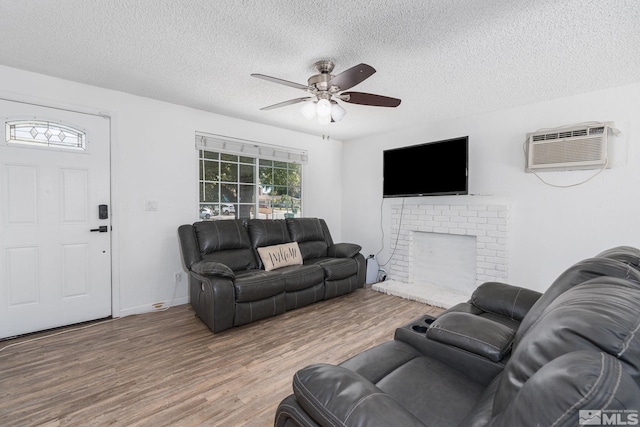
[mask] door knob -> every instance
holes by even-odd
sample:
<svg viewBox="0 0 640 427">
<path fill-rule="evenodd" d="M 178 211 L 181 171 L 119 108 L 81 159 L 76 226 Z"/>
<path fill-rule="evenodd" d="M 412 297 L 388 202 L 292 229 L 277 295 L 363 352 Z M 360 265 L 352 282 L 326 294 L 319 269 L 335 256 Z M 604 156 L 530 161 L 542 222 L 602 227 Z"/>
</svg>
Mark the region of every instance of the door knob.
<svg viewBox="0 0 640 427">
<path fill-rule="evenodd" d="M 101 233 L 108 232 L 108 226 L 101 226 L 98 228 L 89 230 L 92 232 L 99 232 Z"/>
</svg>

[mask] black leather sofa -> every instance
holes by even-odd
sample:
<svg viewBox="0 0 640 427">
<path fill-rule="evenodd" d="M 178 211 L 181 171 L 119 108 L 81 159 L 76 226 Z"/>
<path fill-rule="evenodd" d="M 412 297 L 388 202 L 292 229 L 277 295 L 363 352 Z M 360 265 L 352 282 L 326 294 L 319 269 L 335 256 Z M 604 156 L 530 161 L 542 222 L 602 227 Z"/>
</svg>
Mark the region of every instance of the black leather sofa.
<svg viewBox="0 0 640 427">
<path fill-rule="evenodd" d="M 289 218 L 282 220 L 249 219 L 245 220 L 204 221 L 177 227 L 183 261 L 189 275 L 190 303 L 199 318 L 215 333 L 320 301 L 348 293 L 364 286 L 366 270 L 366 262 L 359 245 L 348 243 L 334 243 L 325 220 L 317 218 Z M 259 251 L 278 247 L 296 242 L 293 249 L 287 247 L 287 252 L 281 258 L 287 260 L 292 249 L 300 259 L 300 264 L 288 265 L 267 271 Z"/>
<path fill-rule="evenodd" d="M 513 317 L 507 308 L 517 302 L 518 288 L 509 289 L 509 285 L 489 286 L 477 292 L 491 291 L 489 300 L 480 298 L 482 308 L 474 306 L 474 299 L 445 312 L 436 318 L 425 316 L 397 329 L 394 339 L 369 349 L 338 365 L 314 364 L 299 370 L 293 378 L 293 394 L 283 400 L 277 408 L 274 422 L 277 427 L 294 426 L 574 426 L 595 421 L 597 416 L 605 424 L 634 425 L 640 418 L 640 250 L 629 247 L 617 247 L 575 264 L 568 269 L 541 295 L 530 294 Z"/>
</svg>

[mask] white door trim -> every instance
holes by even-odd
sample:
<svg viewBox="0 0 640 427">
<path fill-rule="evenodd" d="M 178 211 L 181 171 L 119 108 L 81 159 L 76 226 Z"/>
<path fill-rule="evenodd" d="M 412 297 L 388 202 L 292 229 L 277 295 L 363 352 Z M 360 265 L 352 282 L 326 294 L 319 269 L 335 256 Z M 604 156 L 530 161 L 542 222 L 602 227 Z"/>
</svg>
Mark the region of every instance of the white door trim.
<svg viewBox="0 0 640 427">
<path fill-rule="evenodd" d="M 110 163 L 110 185 L 111 199 L 110 212 L 112 229 L 110 233 L 111 245 L 111 276 L 112 312 L 111 314 L 113 318 L 121 317 L 120 298 L 120 277 L 119 273 L 120 267 L 119 257 L 120 237 L 120 214 L 118 192 L 116 177 L 117 165 L 117 134 L 116 129 L 117 119 L 117 115 L 115 111 L 94 109 L 82 106 L 61 103 L 57 101 L 52 100 L 19 93 L 3 91 L 0 90 L 0 99 L 3 100 L 22 103 L 42 107 L 64 110 L 76 113 L 100 116 L 109 121 Z"/>
</svg>

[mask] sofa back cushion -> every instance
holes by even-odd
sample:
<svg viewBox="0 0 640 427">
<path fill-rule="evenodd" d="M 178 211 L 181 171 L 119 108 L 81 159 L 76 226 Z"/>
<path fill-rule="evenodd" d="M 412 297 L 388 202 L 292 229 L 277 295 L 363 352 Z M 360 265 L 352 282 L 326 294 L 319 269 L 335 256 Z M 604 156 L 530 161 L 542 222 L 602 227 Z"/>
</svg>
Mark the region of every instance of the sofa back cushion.
<svg viewBox="0 0 640 427">
<path fill-rule="evenodd" d="M 285 220 L 250 219 L 247 223 L 247 227 L 249 234 L 252 246 L 256 248 L 281 244 L 292 242 Z"/>
<path fill-rule="evenodd" d="M 634 247 L 628 246 L 617 246 L 604 251 L 597 255 L 597 257 L 602 258 L 607 258 L 617 260 L 625 263 L 637 270 L 640 270 L 640 249 Z"/>
<path fill-rule="evenodd" d="M 523 319 L 516 333 L 513 346 L 517 347 L 522 337 L 527 331 L 533 323 L 537 321 L 540 315 L 552 301 L 572 287 L 594 278 L 606 276 L 618 278 L 628 279 L 640 282 L 640 272 L 620 261 L 613 259 L 601 258 L 597 257 L 584 260 L 577 263 L 570 267 L 561 274 L 535 303 Z"/>
<path fill-rule="evenodd" d="M 546 364 L 532 376 L 506 408 L 489 422 L 480 425 L 493 427 L 534 426 L 576 426 L 585 424 L 598 425 L 636 425 L 637 410 L 640 406 L 640 389 L 624 369 L 623 364 L 614 357 L 604 352 L 592 351 L 576 351 L 561 356 Z M 477 425 L 471 417 L 477 418 L 484 417 L 483 413 L 468 414 L 468 420 L 460 425 L 469 426 Z M 598 415 L 603 418 L 598 421 L 584 418 Z M 605 420 L 606 415 L 610 421 Z"/>
<path fill-rule="evenodd" d="M 526 382 L 542 367 L 553 360 L 567 353 L 584 350 L 593 350 L 610 354 L 619 360 L 625 370 L 636 382 L 640 382 L 640 337 L 638 333 L 640 322 L 638 311 L 640 304 L 640 288 L 636 282 L 628 280 L 609 277 L 600 277 L 575 286 L 562 294 L 549 304 L 522 338 L 520 343 L 513 352 L 503 372 L 494 402 L 493 415 L 498 414 L 505 410 Z"/>
<path fill-rule="evenodd" d="M 291 238 L 298 243 L 303 259 L 319 258 L 327 256 L 327 250 L 330 244 L 325 236 L 323 224 L 319 218 L 288 218 L 286 221 Z"/>
<path fill-rule="evenodd" d="M 234 271 L 258 268 L 258 264 L 251 244 L 248 232 L 244 225 L 242 220 L 225 220 L 221 221 L 204 221 L 193 224 L 195 231 L 202 260 L 219 262 L 226 265 Z"/>
</svg>

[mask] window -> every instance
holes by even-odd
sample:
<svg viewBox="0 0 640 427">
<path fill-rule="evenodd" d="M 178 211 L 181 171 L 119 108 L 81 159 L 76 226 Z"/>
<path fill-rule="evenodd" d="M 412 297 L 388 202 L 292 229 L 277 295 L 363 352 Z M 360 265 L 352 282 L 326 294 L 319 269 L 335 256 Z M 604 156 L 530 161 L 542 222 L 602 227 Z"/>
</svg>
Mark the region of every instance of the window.
<svg viewBox="0 0 640 427">
<path fill-rule="evenodd" d="M 278 219 L 301 216 L 302 196 L 302 166 L 300 162 L 275 160 L 281 152 L 269 147 L 249 142 L 253 150 L 244 150 L 258 152 L 264 156 L 247 156 L 233 152 L 243 150 L 234 145 L 233 150 L 218 141 L 214 144 L 224 149 L 213 150 L 211 138 L 197 140 L 196 145 L 199 150 L 199 215 L 201 220 L 213 220 L 243 218 L 255 218 Z"/>
<path fill-rule="evenodd" d="M 36 147 L 52 148 L 76 151 L 86 151 L 86 132 L 58 123 L 44 121 L 28 120 L 19 120 L 6 122 L 6 143 L 12 144 Z"/>
</svg>

